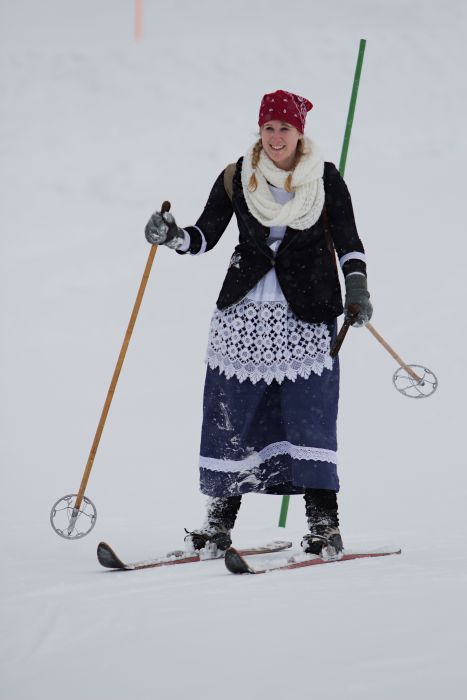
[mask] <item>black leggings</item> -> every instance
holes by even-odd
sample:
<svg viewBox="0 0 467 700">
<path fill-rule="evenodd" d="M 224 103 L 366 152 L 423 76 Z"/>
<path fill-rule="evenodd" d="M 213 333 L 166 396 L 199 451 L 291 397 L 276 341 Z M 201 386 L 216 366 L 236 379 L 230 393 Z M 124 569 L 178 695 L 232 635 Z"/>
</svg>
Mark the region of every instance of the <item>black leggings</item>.
<svg viewBox="0 0 467 700">
<path fill-rule="evenodd" d="M 304 495 L 306 516 L 309 528 L 318 525 L 323 525 L 333 527 L 339 527 L 337 496 L 336 492 L 332 490 L 320 489 L 306 489 Z"/>
<path fill-rule="evenodd" d="M 337 499 L 337 495 L 335 491 L 323 489 L 306 489 L 304 494 L 305 510 L 308 526 L 322 525 L 338 527 L 339 523 Z M 208 502 L 205 527 L 213 530 L 230 531 L 234 526 L 241 503 L 241 496 L 234 496 L 230 497 L 224 497 L 210 498 Z"/>
</svg>

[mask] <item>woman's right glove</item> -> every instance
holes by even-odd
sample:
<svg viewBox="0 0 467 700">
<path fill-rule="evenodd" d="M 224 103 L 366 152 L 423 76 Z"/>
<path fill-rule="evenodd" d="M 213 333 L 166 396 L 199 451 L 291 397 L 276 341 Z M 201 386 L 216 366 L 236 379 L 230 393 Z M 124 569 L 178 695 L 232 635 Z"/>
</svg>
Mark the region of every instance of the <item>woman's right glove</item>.
<svg viewBox="0 0 467 700">
<path fill-rule="evenodd" d="M 345 318 L 352 319 L 352 325 L 358 327 L 365 325 L 369 322 L 372 316 L 373 310 L 372 304 L 369 300 L 370 295 L 367 288 L 367 278 L 362 274 L 351 274 L 345 278 L 346 293 L 345 302 Z M 353 309 L 349 310 L 350 305 L 356 305 L 356 312 L 352 314 Z"/>
<path fill-rule="evenodd" d="M 148 242 L 153 245 L 164 245 L 175 250 L 181 246 L 185 240 L 185 235 L 182 229 L 177 226 L 174 218 L 171 212 L 155 212 L 151 217 L 148 222 L 145 229 L 145 235 Z"/>
</svg>

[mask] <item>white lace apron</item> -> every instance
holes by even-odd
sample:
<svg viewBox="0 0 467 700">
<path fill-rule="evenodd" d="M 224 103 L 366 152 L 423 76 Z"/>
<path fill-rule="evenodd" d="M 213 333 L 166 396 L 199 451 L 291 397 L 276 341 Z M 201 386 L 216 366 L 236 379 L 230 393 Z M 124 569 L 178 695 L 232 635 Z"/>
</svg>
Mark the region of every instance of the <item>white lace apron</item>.
<svg viewBox="0 0 467 700">
<path fill-rule="evenodd" d="M 297 318 L 290 308 L 277 279 L 275 268 L 272 268 L 242 300 L 224 310 L 215 310 L 211 320 L 206 360 L 211 369 L 217 369 L 228 378 L 235 376 L 241 383 L 247 379 L 254 383 L 262 379 L 269 385 L 274 379 L 280 383 L 286 378 L 293 381 L 298 377 L 308 378 L 312 372 L 320 376 L 325 368 L 332 369 L 330 350 L 331 336 L 326 323 L 308 323 Z M 285 234 L 286 226 L 271 227 L 268 242 L 270 248 L 275 254 Z M 280 188 L 270 186 L 275 199 L 282 204 L 294 196 Z M 233 257 L 231 264 L 237 264 Z"/>
</svg>

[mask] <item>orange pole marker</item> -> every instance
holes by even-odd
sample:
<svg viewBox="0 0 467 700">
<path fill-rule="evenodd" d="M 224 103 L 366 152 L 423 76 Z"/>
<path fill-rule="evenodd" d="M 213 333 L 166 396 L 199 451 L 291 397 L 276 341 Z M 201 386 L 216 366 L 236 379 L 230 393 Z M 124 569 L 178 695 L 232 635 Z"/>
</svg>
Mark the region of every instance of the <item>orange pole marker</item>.
<svg viewBox="0 0 467 700">
<path fill-rule="evenodd" d="M 143 33 L 143 0 L 134 0 L 134 39 L 138 40 L 142 39 Z"/>
</svg>

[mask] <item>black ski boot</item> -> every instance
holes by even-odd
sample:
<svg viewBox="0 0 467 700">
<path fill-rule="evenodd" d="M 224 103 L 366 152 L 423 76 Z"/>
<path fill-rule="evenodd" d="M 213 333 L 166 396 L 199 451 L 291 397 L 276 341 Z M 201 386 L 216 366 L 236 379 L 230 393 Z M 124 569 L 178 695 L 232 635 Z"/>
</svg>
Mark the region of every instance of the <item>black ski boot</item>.
<svg viewBox="0 0 467 700">
<path fill-rule="evenodd" d="M 313 531 L 303 537 L 301 545 L 305 553 L 318 555 L 320 558 L 329 559 L 338 558 L 343 551 L 343 544 L 339 529 L 335 528 L 325 527 L 319 534 L 317 527 Z"/>
<path fill-rule="evenodd" d="M 230 532 L 234 525 L 241 502 L 241 496 L 234 496 L 236 497 L 214 498 L 208 498 L 206 517 L 205 522 L 202 529 L 192 531 L 184 530 L 188 533 L 185 538 L 185 547 L 187 552 L 199 552 L 201 558 L 213 558 L 222 557 L 227 549 L 231 546 L 232 542 Z"/>
<path fill-rule="evenodd" d="M 306 513 L 309 531 L 302 539 L 301 545 L 305 553 L 312 554 L 327 559 L 339 558 L 343 551 L 343 544 L 339 529 L 339 522 L 336 492 L 330 490 L 318 489 L 306 489 L 304 497 L 306 506 Z"/>
<path fill-rule="evenodd" d="M 224 552 L 231 546 L 232 542 L 229 533 L 219 532 L 213 534 L 196 530 L 189 533 L 186 529 L 187 534 L 185 538 L 185 542 L 188 550 L 194 549 L 196 551 L 207 549 L 216 551 Z"/>
</svg>

